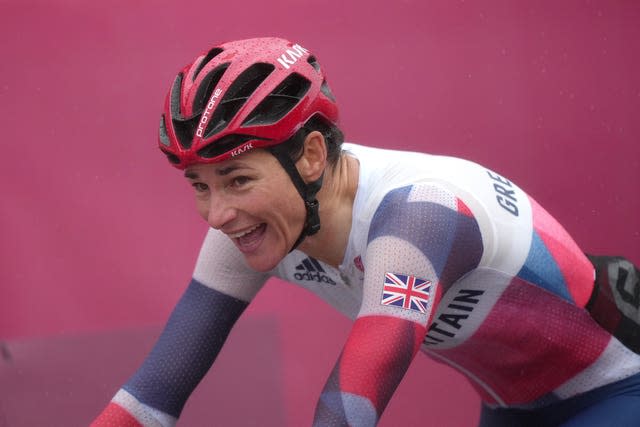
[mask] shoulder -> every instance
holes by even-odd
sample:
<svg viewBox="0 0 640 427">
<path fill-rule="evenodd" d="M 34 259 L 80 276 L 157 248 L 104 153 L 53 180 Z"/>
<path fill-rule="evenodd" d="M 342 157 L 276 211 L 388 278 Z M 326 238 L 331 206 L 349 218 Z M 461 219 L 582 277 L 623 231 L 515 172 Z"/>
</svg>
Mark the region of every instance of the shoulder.
<svg viewBox="0 0 640 427">
<path fill-rule="evenodd" d="M 228 237 L 217 230 L 209 228 L 201 248 L 192 277 L 204 285 L 224 293 L 246 301 L 251 300 L 270 275 L 270 273 L 263 273 L 252 270 L 246 263 L 243 256 Z"/>
<path fill-rule="evenodd" d="M 368 242 L 380 236 L 391 236 L 400 237 L 410 241 L 414 241 L 428 234 L 436 233 L 440 235 L 459 231 L 462 226 L 469 232 L 479 233 L 477 223 L 472 212 L 462 199 L 449 189 L 437 183 L 429 182 L 423 182 L 392 189 L 385 193 L 375 211 L 369 229 Z"/>
</svg>

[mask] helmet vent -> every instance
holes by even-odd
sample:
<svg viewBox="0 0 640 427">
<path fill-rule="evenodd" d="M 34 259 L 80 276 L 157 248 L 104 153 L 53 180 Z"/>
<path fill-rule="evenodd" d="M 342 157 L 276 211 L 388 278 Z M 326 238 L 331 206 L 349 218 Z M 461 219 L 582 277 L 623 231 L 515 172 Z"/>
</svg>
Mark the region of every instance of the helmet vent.
<svg viewBox="0 0 640 427">
<path fill-rule="evenodd" d="M 181 114 L 180 102 L 181 96 L 181 90 L 183 75 L 182 73 L 179 73 L 174 81 L 171 91 L 171 116 L 175 118 L 178 117 L 178 118 L 182 117 Z"/>
<path fill-rule="evenodd" d="M 333 102 L 335 102 L 336 101 L 334 96 L 329 86 L 326 81 L 324 79 L 320 89 L 323 94 Z"/>
<path fill-rule="evenodd" d="M 183 148 L 187 149 L 191 147 L 192 143 L 193 136 L 200 120 L 200 116 L 197 115 L 187 119 L 172 119 L 175 133 L 179 143 Z"/>
<path fill-rule="evenodd" d="M 196 78 L 200 72 L 211 60 L 224 51 L 222 48 L 212 48 L 207 54 L 200 63 L 194 73 L 191 81 L 195 81 Z"/>
<path fill-rule="evenodd" d="M 201 158 L 211 159 L 229 152 L 247 142 L 253 140 L 269 140 L 267 139 L 250 135 L 232 134 L 224 137 L 204 147 L 197 152 Z"/>
<path fill-rule="evenodd" d="M 184 118 L 180 110 L 181 89 L 183 77 L 183 73 L 179 73 L 175 80 L 171 92 L 171 112 L 174 131 L 180 145 L 186 149 L 190 148 L 195 129 L 199 121 L 199 116 L 197 115 L 190 118 Z"/>
<path fill-rule="evenodd" d="M 167 147 L 171 146 L 170 145 L 170 141 L 167 132 L 164 113 L 161 117 L 160 121 L 159 132 L 159 139 L 162 144 Z"/>
<path fill-rule="evenodd" d="M 293 109 L 309 90 L 311 82 L 304 77 L 296 73 L 290 75 L 263 100 L 252 112 L 243 123 L 242 126 L 249 126 L 266 125 L 276 123 Z"/>
<path fill-rule="evenodd" d="M 262 63 L 256 63 L 251 66 L 241 73 L 226 91 L 225 95 L 216 109 L 205 131 L 205 138 L 208 138 L 224 129 L 259 86 L 271 73 L 275 68 L 272 64 Z"/>
<path fill-rule="evenodd" d="M 316 72 L 320 73 L 320 64 L 319 64 L 314 56 L 310 56 L 307 61 L 316 71 Z"/>
<path fill-rule="evenodd" d="M 217 67 L 206 75 L 199 86 L 194 101 L 193 110 L 195 115 L 201 115 L 210 98 L 213 91 L 219 82 L 226 69 L 228 68 L 229 64 L 227 63 Z"/>
</svg>

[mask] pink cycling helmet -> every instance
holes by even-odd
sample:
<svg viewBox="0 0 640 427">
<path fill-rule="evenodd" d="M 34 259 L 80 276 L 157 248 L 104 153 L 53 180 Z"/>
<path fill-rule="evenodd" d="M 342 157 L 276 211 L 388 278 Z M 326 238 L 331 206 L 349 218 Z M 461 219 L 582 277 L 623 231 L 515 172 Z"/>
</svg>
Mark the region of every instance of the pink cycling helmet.
<svg viewBox="0 0 640 427">
<path fill-rule="evenodd" d="M 336 125 L 338 120 L 338 109 L 319 64 L 311 53 L 301 46 L 280 38 L 256 38 L 225 43 L 215 47 L 199 56 L 178 74 L 166 98 L 163 115 L 160 122 L 159 147 L 177 168 L 183 169 L 192 164 L 220 162 L 252 149 L 275 146 L 289 139 L 312 117 L 319 116 L 329 124 Z"/>
</svg>

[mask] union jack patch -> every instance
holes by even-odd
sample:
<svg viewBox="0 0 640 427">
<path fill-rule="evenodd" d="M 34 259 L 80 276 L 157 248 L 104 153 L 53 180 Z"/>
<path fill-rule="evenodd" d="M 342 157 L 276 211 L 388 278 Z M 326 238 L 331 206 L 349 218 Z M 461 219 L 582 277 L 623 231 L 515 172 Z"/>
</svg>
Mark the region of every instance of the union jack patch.
<svg viewBox="0 0 640 427">
<path fill-rule="evenodd" d="M 385 274 L 381 305 L 402 307 L 400 308 L 426 313 L 430 296 L 430 281 L 421 279 L 411 275 L 404 275 L 386 272 Z"/>
</svg>

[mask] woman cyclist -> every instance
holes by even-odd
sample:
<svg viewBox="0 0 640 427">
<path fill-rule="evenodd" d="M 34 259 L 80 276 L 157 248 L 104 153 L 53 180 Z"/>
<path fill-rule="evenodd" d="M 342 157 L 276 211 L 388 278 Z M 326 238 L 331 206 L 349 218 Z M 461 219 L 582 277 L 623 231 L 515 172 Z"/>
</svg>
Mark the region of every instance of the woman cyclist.
<svg viewBox="0 0 640 427">
<path fill-rule="evenodd" d="M 157 343 L 140 368 L 118 392 L 93 425 L 174 426 L 187 399 L 213 363 L 233 325 L 268 278 L 275 276 L 309 289 L 354 320 L 349 336 L 317 403 L 314 426 L 375 426 L 414 357 L 420 351 L 462 372 L 482 398 L 481 426 L 640 426 L 640 357 L 638 269 L 621 257 L 588 257 L 549 213 L 508 178 L 475 163 L 456 158 L 371 148 L 343 142 L 336 103 L 316 57 L 303 46 L 276 37 L 226 42 L 202 54 L 178 74 L 168 94 L 160 123 L 159 147 L 193 186 L 199 214 L 210 225 L 191 280 Z"/>
</svg>

